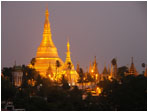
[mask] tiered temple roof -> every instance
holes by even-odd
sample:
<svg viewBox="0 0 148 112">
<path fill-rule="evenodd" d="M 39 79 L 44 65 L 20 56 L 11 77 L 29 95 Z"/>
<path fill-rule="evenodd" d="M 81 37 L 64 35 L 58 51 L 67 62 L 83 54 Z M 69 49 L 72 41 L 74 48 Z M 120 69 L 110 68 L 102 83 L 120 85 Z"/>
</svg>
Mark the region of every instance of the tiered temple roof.
<svg viewBox="0 0 148 112">
<path fill-rule="evenodd" d="M 133 75 L 137 76 L 138 74 L 133 62 L 133 56 L 132 59 L 131 65 L 129 71 L 129 75 Z"/>
<path fill-rule="evenodd" d="M 54 44 L 52 40 L 52 36 L 50 27 L 50 23 L 48 18 L 49 14 L 48 10 L 46 8 L 45 14 L 45 18 L 44 27 L 43 36 L 40 46 L 38 47 L 35 60 L 36 60 L 34 68 L 38 71 L 40 72 L 41 76 L 46 77 L 47 71 L 49 67 L 49 64 L 51 68 L 54 75 L 56 72 L 56 63 L 57 59 L 59 61 L 61 65 L 63 65 L 63 61 L 59 58 L 58 54 L 57 49 Z"/>
</svg>

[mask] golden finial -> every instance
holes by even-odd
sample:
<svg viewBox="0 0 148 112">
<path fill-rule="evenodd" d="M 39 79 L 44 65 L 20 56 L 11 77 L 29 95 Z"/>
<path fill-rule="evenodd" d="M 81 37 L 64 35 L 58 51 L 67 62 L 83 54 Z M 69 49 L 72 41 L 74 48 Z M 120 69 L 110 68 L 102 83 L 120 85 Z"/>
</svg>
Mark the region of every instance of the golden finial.
<svg viewBox="0 0 148 112">
<path fill-rule="evenodd" d="M 15 59 L 14 66 L 16 66 L 16 61 Z"/>
<path fill-rule="evenodd" d="M 50 16 L 49 15 L 48 9 L 48 5 L 47 5 L 45 13 L 46 17 Z"/>
<path fill-rule="evenodd" d="M 69 37 L 67 37 L 67 44 L 68 48 L 70 45 L 69 41 Z"/>
<path fill-rule="evenodd" d="M 131 57 L 132 62 L 133 64 L 133 57 Z"/>
<path fill-rule="evenodd" d="M 96 55 L 95 57 L 95 61 L 94 61 L 96 64 Z"/>
</svg>

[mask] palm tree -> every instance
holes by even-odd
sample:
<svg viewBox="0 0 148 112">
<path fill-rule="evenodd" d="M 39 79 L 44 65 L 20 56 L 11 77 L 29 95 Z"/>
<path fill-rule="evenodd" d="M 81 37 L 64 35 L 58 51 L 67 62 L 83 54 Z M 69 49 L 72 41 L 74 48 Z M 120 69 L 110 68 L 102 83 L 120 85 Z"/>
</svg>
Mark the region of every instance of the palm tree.
<svg viewBox="0 0 148 112">
<path fill-rule="evenodd" d="M 111 62 L 113 66 L 116 65 L 116 59 L 114 57 Z"/>
<path fill-rule="evenodd" d="M 92 86 L 92 82 L 95 82 L 95 80 L 91 75 L 90 73 L 87 73 L 87 81 L 91 83 L 91 87 Z"/>
<path fill-rule="evenodd" d="M 59 61 L 60 60 L 56 60 L 56 75 L 57 77 L 57 73 L 58 69 L 61 65 Z"/>
<path fill-rule="evenodd" d="M 36 60 L 37 59 L 33 58 L 31 60 L 31 65 L 34 66 L 36 61 Z"/>
<path fill-rule="evenodd" d="M 143 64 L 141 65 L 144 69 L 145 71 L 145 65 L 146 67 L 145 63 L 141 63 Z M 143 73 L 144 75 L 144 70 Z"/>
<path fill-rule="evenodd" d="M 69 72 L 70 79 L 70 83 L 72 86 L 71 75 L 70 73 L 71 69 L 71 63 L 69 62 L 67 63 Z"/>
<path fill-rule="evenodd" d="M 79 81 L 77 82 L 82 83 L 82 90 L 83 88 L 84 76 L 83 69 L 81 67 L 78 74 L 79 74 Z"/>
<path fill-rule="evenodd" d="M 116 71 L 117 73 L 117 61 L 114 57 L 111 62 L 113 66 L 114 69 L 113 74 L 114 79 L 116 77 L 117 79 L 116 75 L 117 75 Z"/>
</svg>

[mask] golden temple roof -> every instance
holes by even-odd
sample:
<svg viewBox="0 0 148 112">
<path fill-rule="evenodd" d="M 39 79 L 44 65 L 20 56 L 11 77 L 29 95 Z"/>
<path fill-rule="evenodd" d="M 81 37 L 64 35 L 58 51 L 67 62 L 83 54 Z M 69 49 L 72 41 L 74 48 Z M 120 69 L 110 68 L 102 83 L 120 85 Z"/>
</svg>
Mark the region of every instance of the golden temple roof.
<svg viewBox="0 0 148 112">
<path fill-rule="evenodd" d="M 133 56 L 132 58 L 131 61 L 132 59 L 131 65 L 129 70 L 129 74 L 132 75 L 138 75 L 138 74 L 133 62 Z"/>
<path fill-rule="evenodd" d="M 50 27 L 50 23 L 48 18 L 49 14 L 48 9 L 46 9 L 45 14 L 45 16 L 44 27 L 42 40 L 39 47 L 38 47 L 36 55 L 36 61 L 35 66 L 34 66 L 37 71 L 39 71 L 42 76 L 46 76 L 48 67 L 49 67 L 49 62 L 50 64 L 50 69 L 52 69 L 52 71 L 55 75 L 56 71 L 56 69 L 55 65 L 57 60 L 59 60 L 60 64 L 63 65 L 63 61 L 59 58 L 58 54 L 57 49 L 54 44 L 52 40 L 52 36 Z"/>
</svg>

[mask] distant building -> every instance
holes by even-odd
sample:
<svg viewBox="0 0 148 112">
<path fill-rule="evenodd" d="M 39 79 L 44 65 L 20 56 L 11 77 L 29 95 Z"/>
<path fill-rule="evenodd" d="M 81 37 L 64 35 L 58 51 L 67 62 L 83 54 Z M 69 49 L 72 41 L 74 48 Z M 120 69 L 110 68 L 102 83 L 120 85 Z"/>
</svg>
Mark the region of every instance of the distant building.
<svg viewBox="0 0 148 112">
<path fill-rule="evenodd" d="M 131 64 L 130 68 L 127 69 L 129 70 L 128 73 L 125 73 L 125 76 L 130 75 L 132 75 L 137 76 L 138 74 L 137 70 L 136 70 L 133 60 L 133 56 L 131 59 Z"/>
<path fill-rule="evenodd" d="M 100 81 L 100 77 L 98 68 L 96 60 L 96 55 L 93 63 L 93 64 L 92 66 L 90 62 L 89 71 L 89 72 L 91 75 L 95 80 L 95 82 L 99 82 Z"/>
<path fill-rule="evenodd" d="M 5 107 L 5 111 L 14 111 L 14 107 L 13 102 L 10 102 L 10 101 L 6 103 Z"/>
<path fill-rule="evenodd" d="M 13 86 L 20 87 L 22 83 L 23 74 L 22 67 L 20 66 L 14 66 L 12 74 L 12 83 L 15 85 Z"/>
<path fill-rule="evenodd" d="M 106 67 L 107 66 L 105 66 L 102 73 L 100 77 L 102 78 L 100 78 L 101 80 L 108 79 L 110 75 L 110 74 Z"/>
<path fill-rule="evenodd" d="M 25 111 L 25 109 L 21 108 L 20 109 L 16 109 L 13 103 L 14 102 L 8 101 L 2 101 L 2 103 L 4 106 L 5 107 L 0 109 L 3 111 Z"/>
</svg>

